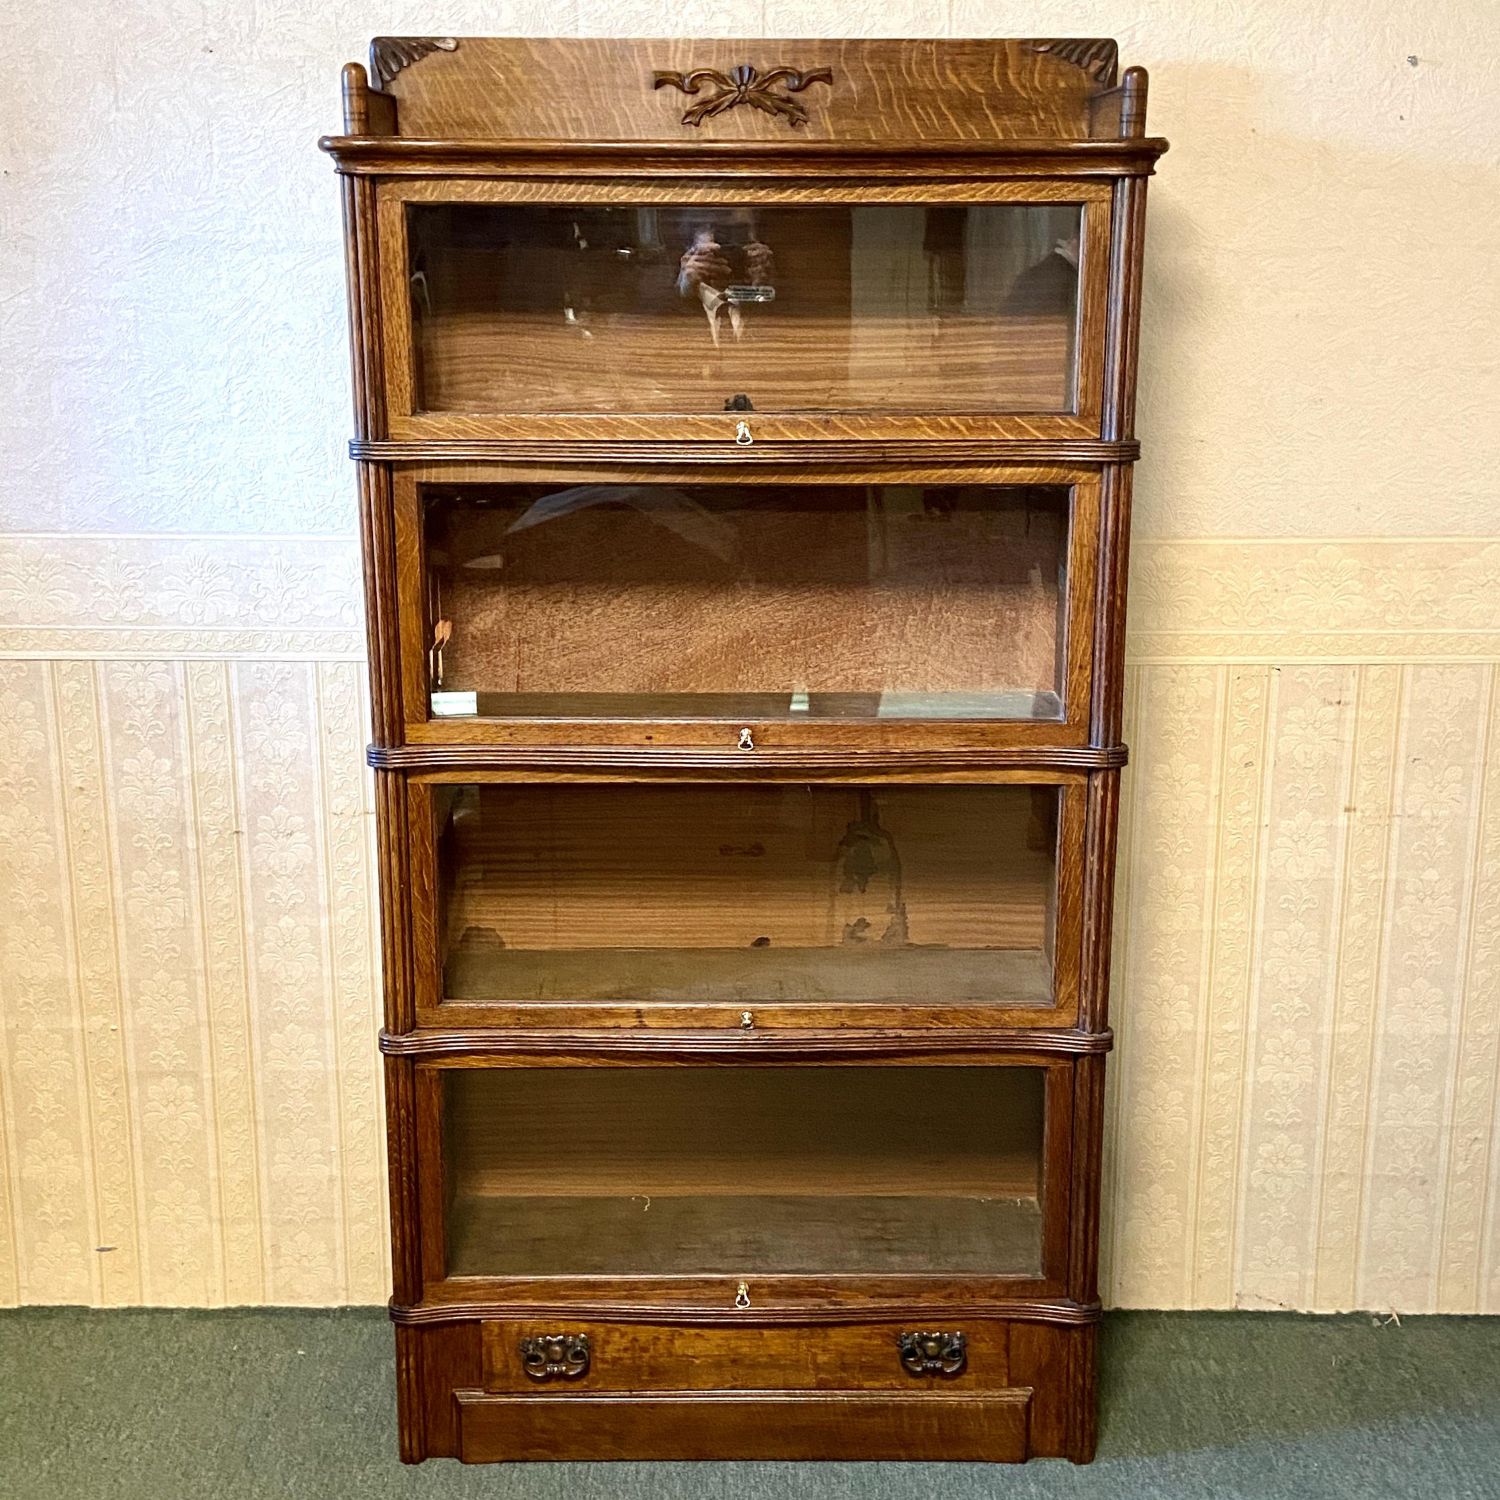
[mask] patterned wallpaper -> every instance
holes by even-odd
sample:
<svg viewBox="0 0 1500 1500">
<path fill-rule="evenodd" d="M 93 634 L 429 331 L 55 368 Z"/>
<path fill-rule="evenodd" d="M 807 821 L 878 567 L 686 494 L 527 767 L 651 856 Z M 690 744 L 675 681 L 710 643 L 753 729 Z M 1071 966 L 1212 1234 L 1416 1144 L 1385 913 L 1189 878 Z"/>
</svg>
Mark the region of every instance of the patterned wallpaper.
<svg viewBox="0 0 1500 1500">
<path fill-rule="evenodd" d="M 1477 274 L 1499 258 L 1500 64 L 1483 5 L 1132 0 L 881 0 L 450 0 L 441 23 L 456 34 L 1111 35 L 1152 70 L 1152 124 L 1174 142 L 1151 191 L 1127 730 L 1137 759 L 1127 774 L 1105 1215 L 1106 1294 L 1119 1305 L 1500 1310 L 1500 736 L 1500 562 L 1494 469 L 1480 458 L 1500 404 L 1500 279 Z M 376 32 L 430 33 L 430 3 L 86 0 L 22 9 L 6 23 L 12 69 L 0 101 L 0 304 L 6 420 L 0 432 L 0 1066 L 0 1302 L 369 1303 L 386 1295 L 386 1244 L 366 741 L 337 192 L 313 140 L 337 122 L 337 68 Z"/>
<path fill-rule="evenodd" d="M 1500 1144 L 1496 1106 L 1500 1012 L 1500 543 L 1142 543 L 1136 554 L 1127 710 L 1135 762 L 1126 779 L 1105 1215 L 1106 1290 L 1116 1305 L 1500 1310 Z M 370 810 L 352 542 L 248 539 L 214 550 L 197 541 L 8 538 L 0 548 L 0 883 L 11 896 L 0 947 L 4 1172 L 0 1177 L 0 1301 L 371 1303 L 386 1294 Z M 86 628 L 67 625 L 90 598 L 102 606 Z"/>
<path fill-rule="evenodd" d="M 0 1300 L 118 1303 L 314 1303 L 380 1300 L 386 1276 L 383 1140 L 374 1040 L 377 1022 L 369 780 L 361 765 L 367 736 L 361 664 L 345 660 L 288 660 L 246 653 L 234 659 L 154 656 L 0 661 L 0 880 L 11 905 L 0 941 L 0 991 L 6 1024 L 0 1083 L 6 1170 L 0 1186 Z"/>
<path fill-rule="evenodd" d="M 1146 545 L 1138 561 L 1126 728 L 1137 765 L 1127 776 L 1114 986 L 1120 1045 L 1112 1072 L 1105 1242 L 1110 1296 L 1122 1305 L 1500 1312 L 1500 1119 L 1500 692 L 1495 629 L 1500 623 L 1500 546 L 1451 541 L 1419 543 Z M 1292 633 L 1292 618 L 1325 622 Z"/>
</svg>

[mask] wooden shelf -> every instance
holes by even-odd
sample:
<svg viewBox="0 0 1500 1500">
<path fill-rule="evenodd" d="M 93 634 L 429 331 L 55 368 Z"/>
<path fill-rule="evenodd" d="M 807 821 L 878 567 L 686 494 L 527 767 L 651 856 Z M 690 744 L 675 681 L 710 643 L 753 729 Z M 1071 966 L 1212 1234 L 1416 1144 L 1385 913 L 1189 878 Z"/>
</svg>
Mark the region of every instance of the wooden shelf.
<svg viewBox="0 0 1500 1500">
<path fill-rule="evenodd" d="M 459 949 L 449 954 L 445 970 L 445 998 L 461 1002 L 613 1001 L 626 1003 L 816 1001 L 853 1005 L 887 1003 L 1044 1007 L 1052 1002 L 1052 967 L 1041 949 L 969 951 L 949 948 L 800 948 L 793 949 L 625 948 L 532 951 Z"/>
<path fill-rule="evenodd" d="M 1035 1276 L 1040 1270 L 1042 1216 L 1037 1199 L 950 1197 L 768 1195 L 484 1196 L 459 1194 L 450 1209 L 447 1274 L 451 1277 L 718 1274 L 950 1274 Z"/>
<path fill-rule="evenodd" d="M 774 721 L 817 721 L 960 720 L 1060 722 L 1063 716 L 1061 697 L 1051 690 L 1004 689 L 991 692 L 813 693 L 796 700 L 790 693 L 527 693 L 438 691 L 431 694 L 435 718 L 513 718 L 672 721 L 703 719 L 738 723 Z"/>
</svg>

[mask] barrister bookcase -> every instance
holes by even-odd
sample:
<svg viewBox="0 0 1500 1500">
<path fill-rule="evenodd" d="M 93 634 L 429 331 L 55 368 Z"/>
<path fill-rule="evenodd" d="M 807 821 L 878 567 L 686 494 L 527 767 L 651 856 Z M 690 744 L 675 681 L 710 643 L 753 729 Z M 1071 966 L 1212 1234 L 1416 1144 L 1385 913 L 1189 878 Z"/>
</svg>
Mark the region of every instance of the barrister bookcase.
<svg viewBox="0 0 1500 1500">
<path fill-rule="evenodd" d="M 1109 939 L 1121 745 L 1121 665 L 1145 184 L 1165 143 L 1145 136 L 1146 77 L 1105 40 L 925 41 L 542 40 L 384 37 L 344 73 L 344 134 L 326 139 L 344 196 L 376 778 L 400 1452 L 407 1461 L 647 1458 L 1089 1459 L 1094 1451 L 1098 1208 Z"/>
</svg>

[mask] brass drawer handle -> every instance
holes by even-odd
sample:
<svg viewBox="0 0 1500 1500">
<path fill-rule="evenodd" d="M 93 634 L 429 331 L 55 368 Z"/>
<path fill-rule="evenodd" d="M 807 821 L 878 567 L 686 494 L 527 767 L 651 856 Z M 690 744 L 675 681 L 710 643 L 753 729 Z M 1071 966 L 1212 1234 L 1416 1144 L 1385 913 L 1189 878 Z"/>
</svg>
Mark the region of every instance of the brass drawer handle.
<svg viewBox="0 0 1500 1500">
<path fill-rule="evenodd" d="M 903 1332 L 898 1337 L 899 1356 L 903 1368 L 911 1374 L 922 1376 L 952 1376 L 961 1373 L 966 1366 L 967 1344 L 965 1333 L 959 1331 L 947 1332 Z"/>
<path fill-rule="evenodd" d="M 557 1378 L 571 1379 L 581 1377 L 589 1371 L 591 1356 L 590 1340 L 586 1334 L 550 1334 L 522 1338 L 519 1344 L 523 1371 L 536 1381 Z"/>
</svg>

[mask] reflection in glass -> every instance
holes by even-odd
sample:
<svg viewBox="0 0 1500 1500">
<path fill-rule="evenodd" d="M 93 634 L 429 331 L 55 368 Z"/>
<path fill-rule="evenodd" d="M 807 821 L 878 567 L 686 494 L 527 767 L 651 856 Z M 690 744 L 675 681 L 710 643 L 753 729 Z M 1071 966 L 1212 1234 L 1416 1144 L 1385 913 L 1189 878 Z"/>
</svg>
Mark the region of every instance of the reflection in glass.
<svg viewBox="0 0 1500 1500">
<path fill-rule="evenodd" d="M 410 273 L 419 409 L 437 412 L 655 412 L 872 410 L 1061 412 L 1073 410 L 1081 208 L 1075 204 L 708 206 L 654 207 L 440 204 L 409 207 Z"/>
<path fill-rule="evenodd" d="M 1058 796 L 1056 786 L 511 786 L 494 784 L 436 789 L 442 993 L 452 1001 L 480 1003 L 707 1003 L 738 1007 L 777 1002 L 1048 1007 L 1053 1004 Z"/>
<path fill-rule="evenodd" d="M 685 718 L 1061 719 L 1070 491 L 1061 486 L 591 484 L 558 488 L 524 485 L 429 493 L 424 520 L 433 712 L 507 716 Z"/>
<path fill-rule="evenodd" d="M 448 1181 L 447 1270 L 450 1276 L 911 1273 L 1038 1276 L 1042 1259 L 1044 1071 L 1034 1067 L 965 1066 L 688 1068 L 512 1068 L 445 1070 L 444 1129 Z"/>
</svg>

